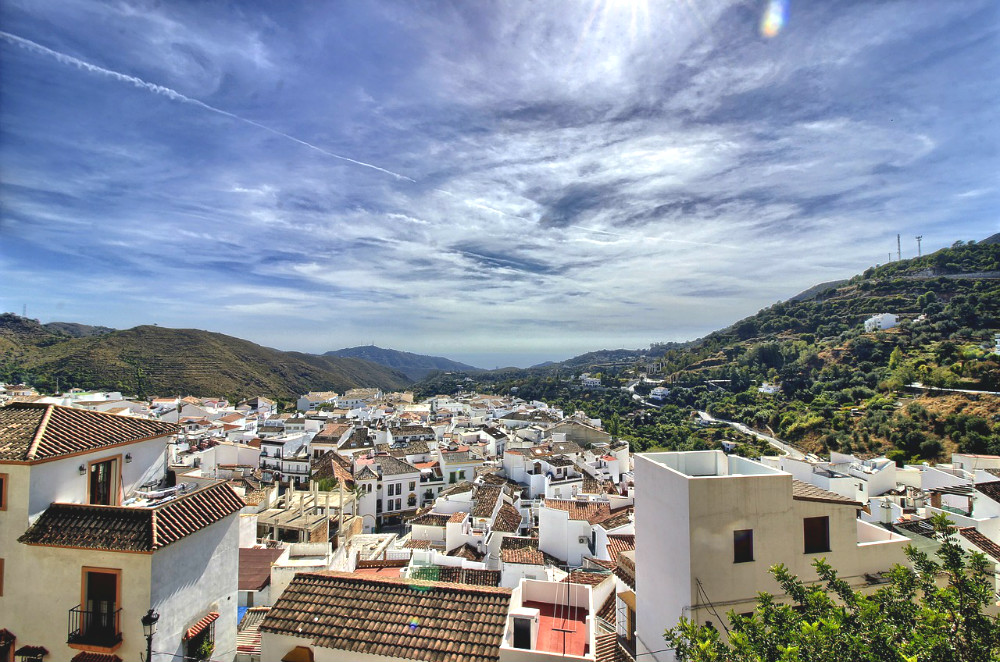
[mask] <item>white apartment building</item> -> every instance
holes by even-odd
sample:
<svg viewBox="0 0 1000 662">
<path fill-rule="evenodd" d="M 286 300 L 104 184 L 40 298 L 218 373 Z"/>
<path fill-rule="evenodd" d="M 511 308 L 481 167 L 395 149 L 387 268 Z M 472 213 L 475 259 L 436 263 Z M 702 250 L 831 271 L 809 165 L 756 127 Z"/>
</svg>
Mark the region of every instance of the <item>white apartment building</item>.
<svg viewBox="0 0 1000 662">
<path fill-rule="evenodd" d="M 67 407 L 23 403 L 0 408 L 0 625 L 12 635 L 0 644 L 0 659 L 10 659 L 13 652 L 27 646 L 46 653 L 39 659 L 58 660 L 137 659 L 146 646 L 141 620 L 151 608 L 160 614 L 154 648 L 168 657 L 192 656 L 206 640 L 218 651 L 234 650 L 237 608 L 238 514 L 245 504 L 228 483 L 204 479 L 168 488 L 157 482 L 166 476 L 166 447 L 176 425 Z"/>
<path fill-rule="evenodd" d="M 663 630 L 675 625 L 682 615 L 701 624 L 718 620 L 710 611 L 744 613 L 754 610 L 758 591 L 781 592 L 768 568 L 781 562 L 806 582 L 818 579 L 812 561 L 823 557 L 854 587 L 867 586 L 867 578 L 905 561 L 903 550 L 909 539 L 856 518 L 861 502 L 794 480 L 791 474 L 736 456 L 727 456 L 719 450 L 638 454 L 635 458 L 635 478 L 639 497 L 636 501 L 635 529 L 636 535 L 636 651 L 658 661 L 672 660 L 670 653 L 663 651 Z M 721 632 L 723 623 L 713 623 Z"/>
</svg>

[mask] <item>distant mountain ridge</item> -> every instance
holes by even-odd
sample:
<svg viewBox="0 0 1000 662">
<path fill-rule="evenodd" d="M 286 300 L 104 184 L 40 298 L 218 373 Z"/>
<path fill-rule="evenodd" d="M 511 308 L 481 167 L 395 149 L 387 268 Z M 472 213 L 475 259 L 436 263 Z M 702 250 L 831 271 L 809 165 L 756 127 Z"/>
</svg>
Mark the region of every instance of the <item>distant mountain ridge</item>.
<svg viewBox="0 0 1000 662">
<path fill-rule="evenodd" d="M 246 340 L 201 330 L 143 326 L 82 337 L 71 337 L 64 331 L 55 332 L 33 320 L 3 313 L 0 317 L 0 381 L 27 381 L 39 388 L 52 391 L 56 388 L 112 389 L 139 395 L 190 393 L 194 394 L 248 397 L 259 395 L 288 398 L 313 390 L 345 390 L 357 387 L 378 387 L 384 390 L 404 389 L 412 380 L 404 374 L 381 365 L 357 359 L 287 352 L 261 346 Z"/>
<path fill-rule="evenodd" d="M 442 357 L 423 355 L 397 350 L 382 348 L 372 345 L 368 345 L 329 351 L 322 355 L 359 359 L 376 363 L 401 372 L 411 379 L 417 381 L 436 371 L 456 371 L 460 372 L 477 371 L 481 369 Z"/>
</svg>

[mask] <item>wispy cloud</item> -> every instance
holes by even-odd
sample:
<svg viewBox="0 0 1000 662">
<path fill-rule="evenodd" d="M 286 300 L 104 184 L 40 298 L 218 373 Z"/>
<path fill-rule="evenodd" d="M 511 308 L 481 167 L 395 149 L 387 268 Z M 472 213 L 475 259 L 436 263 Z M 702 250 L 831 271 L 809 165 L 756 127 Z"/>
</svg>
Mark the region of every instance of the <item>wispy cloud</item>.
<svg viewBox="0 0 1000 662">
<path fill-rule="evenodd" d="M 317 351 L 372 340 L 411 351 L 562 356 L 604 346 L 635 346 L 705 333 L 818 282 L 851 275 L 894 251 L 896 233 L 924 235 L 924 250 L 996 232 L 998 136 L 990 114 L 1000 100 L 992 73 L 1000 64 L 997 17 L 990 3 L 795 3 L 784 28 L 771 40 L 759 36 L 762 6 L 736 1 L 665 3 L 535 3 L 529 6 L 447 3 L 435 9 L 390 1 L 271 7 L 13 0 L 0 6 L 0 121 L 0 252 L 0 304 L 16 310 L 26 298 L 39 316 L 121 326 L 146 322 L 210 328 L 278 346 Z M 123 293 L 119 301 L 100 293 L 102 282 Z"/>
</svg>

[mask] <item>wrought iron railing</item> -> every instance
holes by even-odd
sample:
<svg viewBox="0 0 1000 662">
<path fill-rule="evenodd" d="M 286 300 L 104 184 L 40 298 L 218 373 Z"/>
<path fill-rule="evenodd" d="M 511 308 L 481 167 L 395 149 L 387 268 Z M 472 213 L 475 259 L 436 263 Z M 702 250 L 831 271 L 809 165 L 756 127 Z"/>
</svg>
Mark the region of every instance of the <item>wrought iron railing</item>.
<svg viewBox="0 0 1000 662">
<path fill-rule="evenodd" d="M 68 621 L 68 643 L 83 644 L 106 647 L 114 646 L 122 641 L 122 635 L 120 625 L 121 608 L 114 609 L 114 603 L 105 601 L 92 602 L 93 609 L 89 610 L 84 609 L 79 605 L 69 610 Z"/>
</svg>

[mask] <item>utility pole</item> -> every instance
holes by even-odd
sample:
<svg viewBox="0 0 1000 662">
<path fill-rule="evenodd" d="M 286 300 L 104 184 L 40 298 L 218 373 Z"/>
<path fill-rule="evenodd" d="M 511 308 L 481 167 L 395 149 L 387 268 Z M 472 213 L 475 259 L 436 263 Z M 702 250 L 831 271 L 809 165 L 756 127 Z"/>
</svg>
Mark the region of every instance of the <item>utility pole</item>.
<svg viewBox="0 0 1000 662">
<path fill-rule="evenodd" d="M 922 256 L 921 249 L 921 245 L 922 235 L 919 235 L 915 237 L 918 245 L 918 257 Z"/>
<path fill-rule="evenodd" d="M 900 234 L 897 234 L 897 261 L 901 261 L 901 241 Z"/>
</svg>

